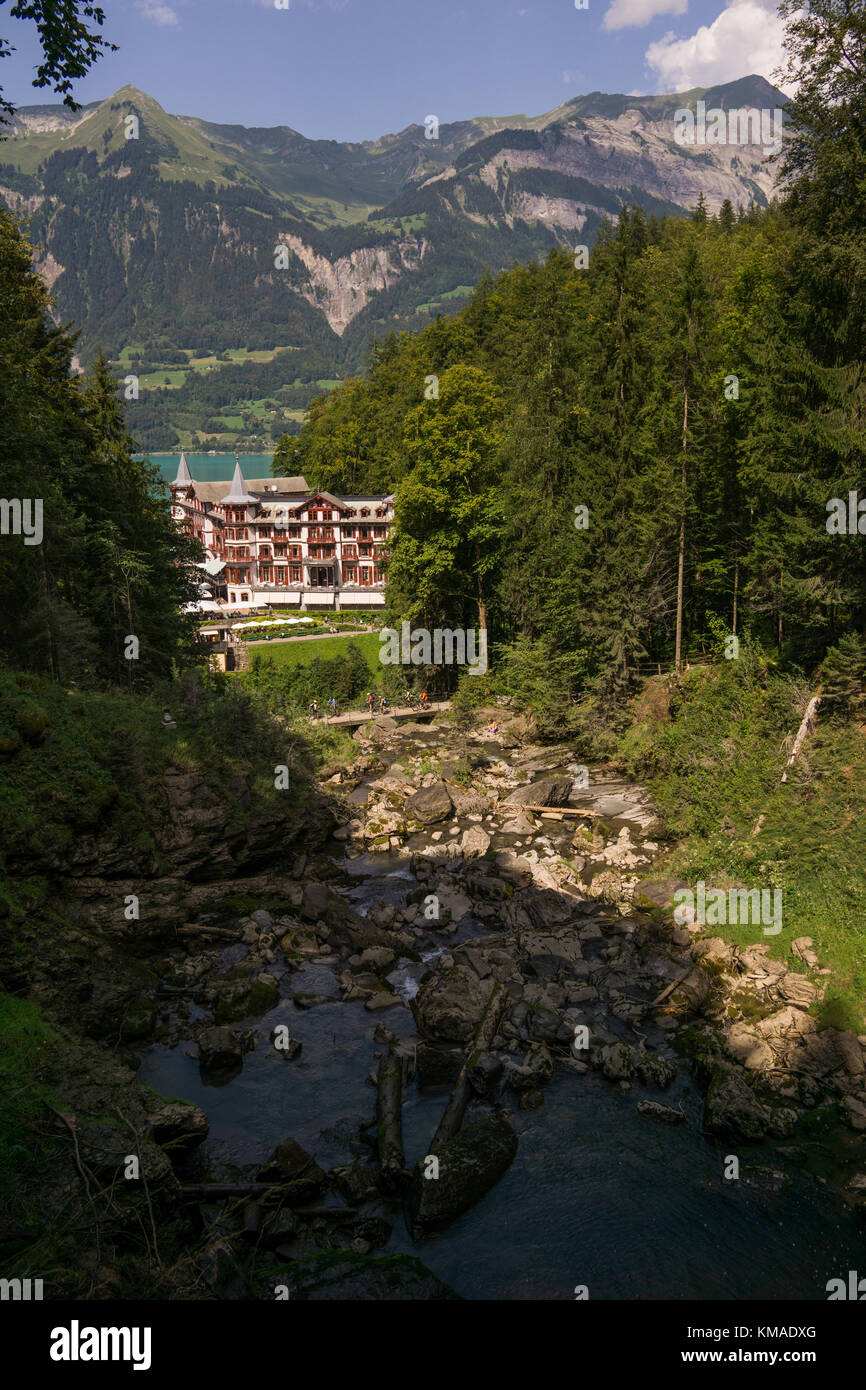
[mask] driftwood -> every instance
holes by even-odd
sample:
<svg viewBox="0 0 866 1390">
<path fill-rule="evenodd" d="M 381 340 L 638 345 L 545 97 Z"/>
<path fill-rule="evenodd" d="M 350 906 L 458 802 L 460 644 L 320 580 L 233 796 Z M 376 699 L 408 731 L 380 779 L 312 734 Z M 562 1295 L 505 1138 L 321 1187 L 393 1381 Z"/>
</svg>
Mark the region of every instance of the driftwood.
<svg viewBox="0 0 866 1390">
<path fill-rule="evenodd" d="M 786 783 L 788 779 L 788 771 L 794 764 L 800 753 L 803 744 L 808 736 L 813 730 L 816 716 L 821 700 L 820 692 L 810 699 L 797 733 L 792 750 L 788 758 L 781 777 L 781 783 Z M 756 838 L 762 827 L 767 813 L 762 811 L 757 818 L 751 832 L 751 838 Z"/>
<path fill-rule="evenodd" d="M 404 1171 L 404 1154 L 402 1128 L 403 1059 L 390 1053 L 381 1059 L 378 1071 L 378 1085 L 376 1111 L 378 1153 L 381 1172 L 391 1180 Z"/>
<path fill-rule="evenodd" d="M 514 803 L 502 802 L 495 808 L 502 813 L 518 814 L 522 810 L 556 813 L 563 815 L 584 816 L 593 818 L 598 817 L 601 813 L 594 809 L 584 808 L 548 806 L 529 803 Z"/>
<path fill-rule="evenodd" d="M 501 983 L 495 983 L 484 1014 L 468 1050 L 458 1079 L 429 1148 L 430 1154 L 436 1154 L 441 1146 L 456 1136 L 461 1126 L 471 1095 L 471 1088 L 467 1075 L 481 1053 L 489 1049 L 496 1034 L 507 999 L 505 988 Z"/>
<path fill-rule="evenodd" d="M 814 726 L 814 721 L 821 698 L 821 694 L 817 694 L 811 698 L 807 707 L 784 771 L 781 778 L 782 784 L 787 781 L 788 769 L 792 767 L 800 752 L 802 745 Z"/>
</svg>

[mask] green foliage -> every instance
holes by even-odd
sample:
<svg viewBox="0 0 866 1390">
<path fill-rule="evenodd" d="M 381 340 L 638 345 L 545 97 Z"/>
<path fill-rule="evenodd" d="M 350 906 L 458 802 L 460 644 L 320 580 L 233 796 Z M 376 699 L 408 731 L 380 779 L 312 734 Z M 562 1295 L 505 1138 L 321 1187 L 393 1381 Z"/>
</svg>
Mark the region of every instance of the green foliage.
<svg viewBox="0 0 866 1390">
<path fill-rule="evenodd" d="M 833 969 L 832 991 L 818 1011 L 825 1024 L 862 1030 L 866 980 L 862 935 L 862 905 L 866 891 L 866 738 L 856 722 L 836 720 L 823 724 L 808 741 L 787 782 L 781 783 L 786 744 L 800 724 L 808 692 L 789 677 L 776 671 L 748 645 L 741 660 L 693 671 L 660 702 L 660 716 L 652 719 L 641 705 L 619 751 L 630 773 L 648 782 L 668 838 L 678 845 L 653 872 L 677 875 L 692 883 L 742 884 L 782 891 L 782 933 L 765 939 L 774 954 L 790 963 L 790 942 L 798 936 L 811 935 L 821 963 Z M 755 941 L 753 926 L 721 926 L 712 930 L 744 946 Z M 652 681 L 660 695 L 665 682 Z"/>
<path fill-rule="evenodd" d="M 168 766 L 196 772 L 236 807 L 242 819 L 263 801 L 282 806 L 273 783 L 273 765 L 280 761 L 291 761 L 296 795 L 303 798 L 311 761 L 297 737 L 272 721 L 262 700 L 233 677 L 213 676 L 190 667 L 176 680 L 161 682 L 151 698 L 120 692 L 68 692 L 45 677 L 11 673 L 0 667 L 0 820 L 5 827 L 0 850 L 0 871 L 26 877 L 55 872 L 83 834 L 114 836 L 144 865 L 155 853 L 150 830 L 163 808 L 162 776 Z M 232 790 L 239 776 L 248 781 L 253 796 L 244 811 Z M 178 727 L 163 728 L 162 711 L 168 708 Z"/>
<path fill-rule="evenodd" d="M 103 52 L 116 50 L 116 46 L 104 39 L 98 31 L 105 17 L 102 9 L 86 0 L 68 0 L 59 6 L 46 0 L 16 0 L 9 12 L 13 18 L 33 20 L 36 26 L 42 61 L 38 65 L 32 85 L 38 88 L 50 86 L 53 91 L 61 95 L 66 106 L 79 109 L 71 96 L 73 80 L 84 76 Z M 0 87 L 0 123 L 15 110 L 13 105 L 4 97 Z M 0 39 L 0 60 L 8 55 L 15 49 L 4 39 Z M 96 27 L 87 27 L 91 19 Z"/>
<path fill-rule="evenodd" d="M 25 535 L 3 535 L 0 542 L 0 657 L 14 666 L 43 672 L 85 688 L 107 680 L 133 688 L 145 688 L 170 673 L 175 662 L 192 653 L 192 624 L 181 616 L 180 605 L 194 595 L 199 547 L 181 537 L 171 519 L 158 469 L 133 458 L 133 447 L 105 361 L 99 357 L 91 375 L 76 382 L 69 374 L 74 341 L 52 323 L 46 291 L 30 267 L 31 250 L 10 218 L 0 212 L 0 299 L 4 329 L 0 343 L 0 498 L 38 500 L 43 518 L 41 543 L 27 544 Z M 127 637 L 138 638 L 139 657 L 127 660 Z"/>
<path fill-rule="evenodd" d="M 373 655 L 366 655 L 359 642 L 353 639 L 336 639 L 326 645 L 336 654 L 328 656 L 318 654 L 318 650 L 327 644 L 325 639 L 320 642 L 286 644 L 267 652 L 253 651 L 248 672 L 241 675 L 240 681 L 262 696 L 270 709 L 277 713 L 304 713 L 313 699 L 318 700 L 322 716 L 326 714 L 326 701 L 333 696 L 341 709 L 360 705 L 363 696 L 375 683 L 379 671 L 372 665 Z M 277 653 L 288 655 L 288 659 L 278 662 L 274 659 Z M 373 639 L 377 656 L 379 640 Z M 370 653 L 370 638 L 365 645 Z"/>
<path fill-rule="evenodd" d="M 866 680 L 866 640 L 858 634 L 850 633 L 841 639 L 839 643 L 828 651 L 823 661 L 821 671 L 823 687 L 822 700 L 829 709 L 848 714 L 860 700 Z"/>
</svg>

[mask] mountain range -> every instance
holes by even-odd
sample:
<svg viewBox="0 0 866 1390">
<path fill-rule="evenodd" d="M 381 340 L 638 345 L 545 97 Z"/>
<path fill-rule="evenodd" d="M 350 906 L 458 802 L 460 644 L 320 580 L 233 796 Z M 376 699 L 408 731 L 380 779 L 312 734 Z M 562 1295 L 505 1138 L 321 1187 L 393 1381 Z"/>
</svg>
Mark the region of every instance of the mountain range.
<svg viewBox="0 0 866 1390">
<path fill-rule="evenodd" d="M 19 109 L 0 148 L 0 199 L 17 218 L 26 218 L 39 272 L 52 288 L 58 318 L 79 328 L 78 353 L 84 364 L 102 347 L 122 378 L 135 373 L 139 395 L 128 403 L 131 424 L 144 447 L 261 442 L 298 429 L 309 397 L 362 367 L 371 343 L 393 330 L 415 329 L 459 307 L 483 273 L 542 256 L 554 245 L 591 245 L 603 218 L 615 218 L 624 203 L 636 203 L 652 215 L 684 216 L 703 194 L 708 208 L 767 203 L 774 187 L 773 169 L 760 145 L 680 145 L 673 137 L 677 109 L 784 108 L 783 94 L 755 75 L 717 87 L 656 96 L 588 94 L 538 116 L 483 117 L 435 126 L 418 124 L 370 143 L 308 139 L 288 127 L 250 128 L 167 114 L 153 98 L 130 86 L 74 112 L 59 104 Z"/>
</svg>

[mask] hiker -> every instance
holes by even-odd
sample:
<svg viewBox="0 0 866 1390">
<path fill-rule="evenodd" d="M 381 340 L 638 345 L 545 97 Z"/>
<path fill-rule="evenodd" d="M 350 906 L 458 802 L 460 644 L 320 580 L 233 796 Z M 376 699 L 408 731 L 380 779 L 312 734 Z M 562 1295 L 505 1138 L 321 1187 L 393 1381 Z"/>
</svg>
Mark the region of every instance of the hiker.
<svg viewBox="0 0 866 1390">
<path fill-rule="evenodd" d="M 176 728 L 176 722 L 168 709 L 164 709 L 162 717 L 162 723 L 165 728 Z"/>
<path fill-rule="evenodd" d="M 498 727 L 495 719 L 493 719 L 489 726 L 489 733 L 494 736 L 498 731 Z"/>
<path fill-rule="evenodd" d="M 327 703 L 331 717 L 336 717 L 338 713 L 337 704 L 335 697 L 331 696 Z"/>
<path fill-rule="evenodd" d="M 380 707 L 381 713 L 384 714 L 388 713 L 389 703 L 387 697 L 383 695 L 381 698 Z"/>
<path fill-rule="evenodd" d="M 310 702 L 310 713 L 311 719 L 316 720 L 318 719 L 318 703 L 315 699 Z"/>
<path fill-rule="evenodd" d="M 368 692 L 366 699 L 369 714 L 372 716 L 374 711 L 374 697 L 372 692 Z"/>
<path fill-rule="evenodd" d="M 415 703 L 415 698 L 414 694 L 411 690 L 407 690 L 405 694 L 405 703 L 409 708 L 414 709 Z"/>
<path fill-rule="evenodd" d="M 426 708 L 428 704 L 428 701 L 426 689 L 421 692 L 420 699 L 420 704 L 422 708 Z"/>
</svg>

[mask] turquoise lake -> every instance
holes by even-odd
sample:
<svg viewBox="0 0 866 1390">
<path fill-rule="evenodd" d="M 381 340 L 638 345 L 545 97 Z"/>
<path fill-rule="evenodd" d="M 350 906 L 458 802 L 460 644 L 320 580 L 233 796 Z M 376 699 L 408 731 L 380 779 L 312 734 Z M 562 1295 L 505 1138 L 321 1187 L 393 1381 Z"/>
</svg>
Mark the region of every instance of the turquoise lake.
<svg viewBox="0 0 866 1390">
<path fill-rule="evenodd" d="M 234 454 L 209 455 L 186 452 L 187 465 L 194 480 L 205 482 L 231 478 L 234 470 L 235 458 Z M 271 473 L 272 454 L 239 454 L 238 458 L 243 476 L 247 479 L 268 477 Z M 180 457 L 180 452 L 169 455 L 148 455 L 159 468 L 166 482 L 171 483 L 176 476 Z"/>
</svg>

